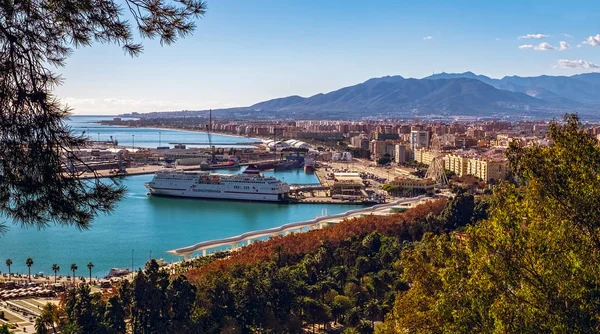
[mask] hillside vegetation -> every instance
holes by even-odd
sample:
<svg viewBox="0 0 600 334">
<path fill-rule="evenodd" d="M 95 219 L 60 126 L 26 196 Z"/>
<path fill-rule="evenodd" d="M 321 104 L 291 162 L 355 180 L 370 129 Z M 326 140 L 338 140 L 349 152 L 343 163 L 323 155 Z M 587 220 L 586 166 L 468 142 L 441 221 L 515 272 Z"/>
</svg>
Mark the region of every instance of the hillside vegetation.
<svg viewBox="0 0 600 334">
<path fill-rule="evenodd" d="M 509 157 L 514 170 L 522 182 L 520 187 L 504 184 L 495 189 L 487 219 L 467 228 L 460 237 L 445 235 L 429 235 L 402 253 L 400 265 L 403 269 L 402 277 L 412 288 L 400 293 L 384 325 L 378 329 L 379 333 L 413 332 L 418 333 L 444 332 L 575 333 L 599 332 L 600 314 L 600 206 L 600 150 L 595 139 L 584 132 L 576 116 L 568 116 L 563 124 L 553 123 L 549 134 L 554 144 L 549 147 L 510 147 Z"/>
</svg>

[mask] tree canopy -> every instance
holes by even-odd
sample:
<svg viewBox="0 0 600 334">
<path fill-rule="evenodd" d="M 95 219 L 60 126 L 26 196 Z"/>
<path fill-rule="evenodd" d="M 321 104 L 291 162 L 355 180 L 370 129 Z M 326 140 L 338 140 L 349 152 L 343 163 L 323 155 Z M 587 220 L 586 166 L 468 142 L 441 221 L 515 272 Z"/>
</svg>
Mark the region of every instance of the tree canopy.
<svg viewBox="0 0 600 334">
<path fill-rule="evenodd" d="M 429 236 L 402 255 L 403 278 L 412 286 L 408 291 L 400 293 L 393 311 L 379 331 L 383 333 L 412 332 L 507 332 L 511 333 L 562 332 L 598 332 L 600 328 L 600 271 L 599 264 L 600 216 L 600 150 L 595 139 L 586 133 L 576 115 L 567 115 L 563 123 L 553 122 L 550 127 L 551 146 L 522 146 L 515 144 L 510 147 L 508 155 L 512 169 L 522 182 L 521 187 L 504 183 L 497 187 L 489 200 L 488 218 L 467 228 L 464 234 Z"/>
<path fill-rule="evenodd" d="M 0 3 L 0 213 L 25 226 L 45 227 L 49 222 L 86 228 L 97 214 L 111 211 L 125 192 L 120 185 L 95 179 L 83 180 L 68 168 L 70 163 L 79 162 L 76 151 L 85 145 L 85 137 L 72 134 L 64 121 L 71 110 L 52 95 L 53 89 L 62 82 L 62 78 L 52 70 L 64 65 L 73 48 L 88 46 L 95 42 L 121 45 L 126 54 L 137 57 L 142 51 L 142 46 L 134 37 L 133 27 L 137 27 L 140 38 L 159 38 L 161 44 L 169 44 L 191 33 L 195 29 L 194 20 L 205 13 L 206 5 L 203 1 L 193 0 L 164 1 L 160 0 L 125 0 L 123 7 L 113 0 L 7 0 Z M 135 23 L 130 23 L 127 16 Z"/>
</svg>

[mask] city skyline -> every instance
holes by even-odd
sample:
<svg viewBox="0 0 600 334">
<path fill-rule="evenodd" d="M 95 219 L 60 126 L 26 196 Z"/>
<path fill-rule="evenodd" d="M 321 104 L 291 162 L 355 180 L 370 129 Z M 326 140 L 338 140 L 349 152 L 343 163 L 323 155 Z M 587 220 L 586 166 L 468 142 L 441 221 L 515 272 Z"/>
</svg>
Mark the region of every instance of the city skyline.
<svg viewBox="0 0 600 334">
<path fill-rule="evenodd" d="M 439 72 L 472 72 L 498 78 L 508 75 L 532 76 L 539 75 L 569 75 L 600 70 L 600 30 L 596 13 L 600 4 L 572 1 L 567 8 L 556 1 L 505 2 L 494 4 L 457 1 L 448 4 L 438 1 L 404 4 L 385 0 L 376 4 L 357 2 L 292 2 L 260 1 L 251 3 L 209 1 L 207 15 L 197 22 L 195 34 L 164 48 L 155 40 L 144 40 L 145 51 L 139 58 L 129 58 L 116 46 L 96 45 L 92 48 L 77 49 L 64 68 L 57 69 L 66 82 L 56 90 L 57 96 L 72 107 L 76 115 L 178 110 L 187 109 L 196 110 L 248 106 L 264 100 L 292 95 L 309 96 L 362 82 L 370 78 L 391 75 L 420 78 Z"/>
</svg>

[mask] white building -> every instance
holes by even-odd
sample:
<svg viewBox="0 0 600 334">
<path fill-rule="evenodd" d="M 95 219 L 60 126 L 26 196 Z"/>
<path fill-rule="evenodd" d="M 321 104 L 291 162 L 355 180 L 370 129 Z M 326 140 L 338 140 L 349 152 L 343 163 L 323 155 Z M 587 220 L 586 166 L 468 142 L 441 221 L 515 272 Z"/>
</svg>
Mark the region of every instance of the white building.
<svg viewBox="0 0 600 334">
<path fill-rule="evenodd" d="M 410 134 L 410 147 L 412 152 L 413 152 L 418 149 L 425 149 L 429 147 L 429 132 L 427 131 L 416 130 L 412 130 Z"/>
</svg>

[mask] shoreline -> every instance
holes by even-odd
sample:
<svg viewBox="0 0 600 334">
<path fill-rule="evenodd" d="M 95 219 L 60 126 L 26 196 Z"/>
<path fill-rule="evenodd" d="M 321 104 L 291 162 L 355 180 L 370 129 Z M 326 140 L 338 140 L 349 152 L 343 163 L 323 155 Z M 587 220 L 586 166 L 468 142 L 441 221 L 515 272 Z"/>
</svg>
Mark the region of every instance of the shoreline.
<svg viewBox="0 0 600 334">
<path fill-rule="evenodd" d="M 102 122 L 104 121 L 96 121 L 91 123 L 99 124 L 107 126 L 112 126 L 126 128 L 135 128 L 152 129 L 166 131 L 175 131 L 197 133 L 203 133 L 208 134 L 208 131 L 199 130 L 185 129 L 165 127 L 141 126 L 131 126 L 125 125 L 107 124 Z M 249 139 L 253 139 L 262 143 L 265 138 L 236 135 L 220 131 L 212 131 L 211 134 L 216 134 L 229 137 L 238 138 Z"/>
<path fill-rule="evenodd" d="M 386 215 L 394 214 L 390 209 L 400 206 L 407 205 L 406 208 L 412 208 L 414 204 L 419 205 L 421 202 L 435 200 L 435 197 L 426 197 L 424 194 L 416 197 L 400 199 L 390 203 L 386 203 L 343 212 L 338 214 L 328 215 L 317 217 L 311 220 L 289 223 L 272 228 L 247 232 L 242 234 L 230 237 L 205 241 L 196 244 L 167 251 L 168 255 L 183 256 L 183 260 L 175 262 L 174 264 L 181 263 L 192 259 L 191 255 L 195 253 L 202 252 L 202 255 L 196 254 L 196 257 L 209 255 L 208 250 L 220 247 L 231 247 L 232 251 L 238 250 L 243 247 L 252 243 L 253 238 L 259 240 L 267 236 L 270 238 L 281 234 L 282 232 L 286 234 L 291 233 L 303 233 L 304 228 L 310 230 L 323 228 L 331 224 L 336 224 L 346 219 L 354 218 L 362 216 L 367 213 L 371 215 Z"/>
</svg>

